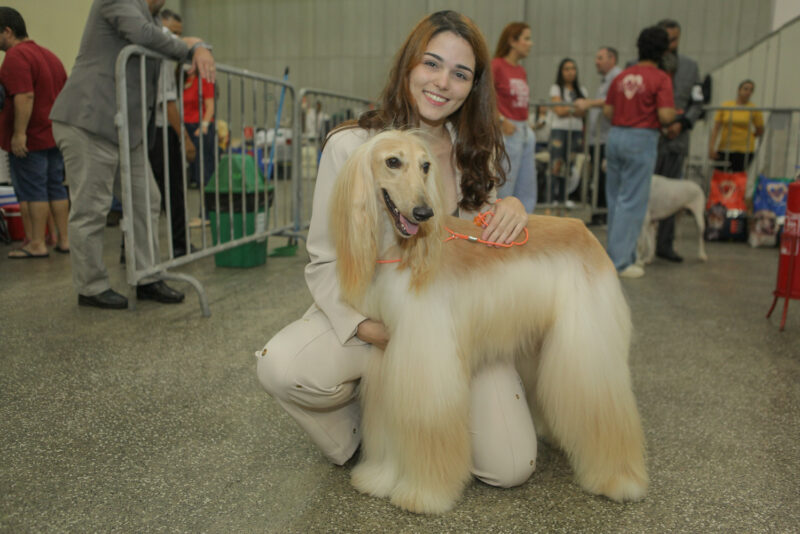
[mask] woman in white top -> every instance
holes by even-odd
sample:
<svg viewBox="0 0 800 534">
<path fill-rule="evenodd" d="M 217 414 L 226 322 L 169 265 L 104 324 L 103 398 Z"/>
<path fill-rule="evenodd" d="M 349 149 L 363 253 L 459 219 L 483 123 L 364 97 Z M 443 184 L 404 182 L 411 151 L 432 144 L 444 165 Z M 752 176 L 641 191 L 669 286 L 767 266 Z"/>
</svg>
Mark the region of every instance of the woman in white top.
<svg viewBox="0 0 800 534">
<path fill-rule="evenodd" d="M 567 194 L 571 193 L 577 188 L 578 182 L 568 184 L 572 187 L 566 187 L 566 177 L 569 173 L 568 157 L 572 155 L 583 151 L 583 119 L 585 112 L 573 106 L 557 106 L 553 109 L 553 117 L 551 125 L 550 146 L 550 166 L 552 179 L 552 199 L 565 203 Z M 585 98 L 588 93 L 585 87 L 580 86 L 578 79 L 577 67 L 575 61 L 569 58 L 564 58 L 560 63 L 558 68 L 556 82 L 550 89 L 550 98 L 552 102 L 574 103 Z"/>
<path fill-rule="evenodd" d="M 343 465 L 353 454 L 361 440 L 358 382 L 367 365 L 371 344 L 384 349 L 391 339 L 383 323 L 363 316 L 341 299 L 335 247 L 329 221 L 330 198 L 338 173 L 351 153 L 378 131 L 389 128 L 417 128 L 429 134 L 429 147 L 437 159 L 448 211 L 468 220 L 491 206 L 495 213 L 481 238 L 506 244 L 518 236 L 528 219 L 524 206 L 516 197 L 507 197 L 496 203 L 496 188 L 503 183 L 503 168 L 498 163 L 505 155 L 496 108 L 488 50 L 480 31 L 470 19 L 449 10 L 429 15 L 416 26 L 397 55 L 378 108 L 336 128 L 327 138 L 319 166 L 307 244 L 310 261 L 304 272 L 314 303 L 304 316 L 277 333 L 258 354 L 257 374 L 264 388 L 297 423 L 332 462 Z M 489 484 L 506 487 L 523 483 L 535 469 L 536 437 L 519 376 L 512 365 L 497 365 L 479 371 L 471 381 L 471 426 L 474 475 Z"/>
</svg>

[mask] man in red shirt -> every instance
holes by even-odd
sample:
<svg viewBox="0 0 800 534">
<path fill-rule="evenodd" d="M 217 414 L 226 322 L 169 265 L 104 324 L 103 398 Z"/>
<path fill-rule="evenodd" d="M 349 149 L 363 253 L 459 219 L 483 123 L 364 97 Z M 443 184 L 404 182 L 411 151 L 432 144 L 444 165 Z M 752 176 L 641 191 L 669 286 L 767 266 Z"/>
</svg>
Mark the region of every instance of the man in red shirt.
<svg viewBox="0 0 800 534">
<path fill-rule="evenodd" d="M 67 75 L 61 62 L 54 54 L 28 38 L 24 21 L 19 12 L 9 7 L 0 7 L 0 50 L 6 52 L 0 71 L 0 82 L 6 89 L 7 99 L 0 116 L 0 147 L 8 152 L 12 182 L 19 201 L 25 232 L 30 241 L 22 247 L 9 253 L 9 258 L 16 259 L 43 258 L 49 256 L 45 241 L 48 213 L 52 210 L 59 236 L 55 250 L 62 253 L 69 252 L 67 225 L 69 206 L 68 194 L 63 184 L 64 172 L 63 160 L 54 140 L 49 115 L 54 101 L 64 85 Z"/>
</svg>

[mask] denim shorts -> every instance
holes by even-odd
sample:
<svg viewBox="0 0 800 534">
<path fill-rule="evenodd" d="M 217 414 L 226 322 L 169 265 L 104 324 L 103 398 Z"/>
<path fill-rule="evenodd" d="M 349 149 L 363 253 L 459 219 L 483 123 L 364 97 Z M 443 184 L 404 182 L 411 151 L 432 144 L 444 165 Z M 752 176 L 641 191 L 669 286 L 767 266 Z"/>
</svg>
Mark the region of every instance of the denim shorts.
<svg viewBox="0 0 800 534">
<path fill-rule="evenodd" d="M 29 152 L 26 157 L 20 158 L 9 152 L 9 163 L 12 182 L 18 200 L 23 202 L 56 201 L 68 198 L 67 191 L 63 184 L 64 178 L 64 165 L 62 156 L 58 148 L 54 147 L 49 149 Z"/>
</svg>

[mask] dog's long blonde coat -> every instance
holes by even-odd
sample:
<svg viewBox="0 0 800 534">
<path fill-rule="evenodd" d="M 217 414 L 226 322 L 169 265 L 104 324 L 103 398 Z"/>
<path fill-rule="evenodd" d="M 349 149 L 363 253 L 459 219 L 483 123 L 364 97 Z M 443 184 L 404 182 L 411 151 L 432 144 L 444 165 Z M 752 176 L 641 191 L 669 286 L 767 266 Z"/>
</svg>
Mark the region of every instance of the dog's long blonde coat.
<svg viewBox="0 0 800 534">
<path fill-rule="evenodd" d="M 358 149 L 343 167 L 332 197 L 332 231 L 336 237 L 339 275 L 344 298 L 365 315 L 385 322 L 392 338 L 384 353 L 376 349 L 361 384 L 364 412 L 362 462 L 353 470 L 353 484 L 360 490 L 376 496 L 389 496 L 396 505 L 415 512 L 440 513 L 452 507 L 470 476 L 469 389 L 470 378 L 480 366 L 499 360 L 514 361 L 523 379 L 537 430 L 563 448 L 575 470 L 579 482 L 586 490 L 621 501 L 642 498 L 647 487 L 642 431 L 630 381 L 627 359 L 630 336 L 630 316 L 613 266 L 599 243 L 579 220 L 530 216 L 528 244 L 510 248 L 493 248 L 460 240 L 446 241 L 448 230 L 476 236 L 482 230 L 466 221 L 442 215 L 440 187 L 431 155 L 416 134 L 393 131 L 377 135 Z M 415 208 L 432 208 L 433 217 L 417 220 Z M 400 263 L 377 265 L 380 258 L 399 258 Z"/>
</svg>

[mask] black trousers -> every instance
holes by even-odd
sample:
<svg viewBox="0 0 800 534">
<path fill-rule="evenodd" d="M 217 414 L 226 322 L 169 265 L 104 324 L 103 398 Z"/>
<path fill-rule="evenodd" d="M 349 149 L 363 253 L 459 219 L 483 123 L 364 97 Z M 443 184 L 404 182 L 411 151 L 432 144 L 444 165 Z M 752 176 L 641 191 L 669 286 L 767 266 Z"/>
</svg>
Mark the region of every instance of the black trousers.
<svg viewBox="0 0 800 534">
<path fill-rule="evenodd" d="M 597 162 L 598 168 L 598 182 L 597 205 L 598 208 L 607 208 L 606 190 L 605 186 L 606 174 L 603 168 L 603 161 L 605 158 L 605 144 L 601 144 L 599 145 L 590 145 L 589 150 L 591 159 L 590 162 L 591 167 L 590 168 L 592 173 L 594 172 L 595 160 L 599 158 Z"/>
<path fill-rule="evenodd" d="M 681 179 L 685 154 L 663 150 L 660 143 L 655 170 L 655 174 L 674 179 Z M 656 243 L 656 254 L 669 254 L 673 252 L 675 232 L 675 215 L 659 221 Z"/>
<path fill-rule="evenodd" d="M 169 187 L 171 217 L 170 224 L 172 232 L 173 252 L 175 256 L 185 254 L 187 250 L 185 214 L 185 204 L 183 184 L 183 165 L 180 152 L 180 144 L 178 136 L 169 126 L 167 130 L 169 180 L 164 173 L 164 165 L 165 157 L 163 143 L 163 133 L 162 128 L 155 128 L 154 141 L 149 152 L 149 157 L 154 176 L 161 193 L 162 203 L 162 210 L 166 211 L 166 187 Z"/>
<path fill-rule="evenodd" d="M 742 172 L 748 169 L 754 157 L 754 153 L 734 152 L 724 153 L 726 152 L 717 152 L 717 161 L 725 161 L 729 162 L 730 166 L 726 171 L 731 172 Z"/>
</svg>

